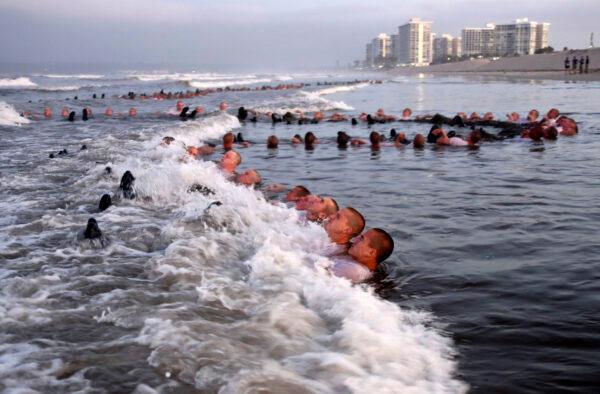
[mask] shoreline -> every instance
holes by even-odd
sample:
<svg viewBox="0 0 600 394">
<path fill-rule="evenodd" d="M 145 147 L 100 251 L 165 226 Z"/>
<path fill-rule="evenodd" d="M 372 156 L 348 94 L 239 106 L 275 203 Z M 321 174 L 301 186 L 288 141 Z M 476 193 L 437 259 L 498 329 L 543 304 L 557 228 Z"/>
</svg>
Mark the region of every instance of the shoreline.
<svg viewBox="0 0 600 394">
<path fill-rule="evenodd" d="M 543 54 L 508 57 L 501 58 L 496 60 L 486 59 L 474 59 L 451 63 L 438 64 L 421 67 L 412 67 L 400 68 L 384 71 L 390 75 L 407 75 L 422 74 L 488 77 L 515 80 L 560 80 L 576 82 L 600 81 L 600 48 L 590 48 L 588 49 L 565 51 Z M 589 73 L 583 73 L 565 74 L 565 61 L 567 57 L 571 60 L 575 57 L 579 59 L 585 56 L 589 57 Z"/>
</svg>

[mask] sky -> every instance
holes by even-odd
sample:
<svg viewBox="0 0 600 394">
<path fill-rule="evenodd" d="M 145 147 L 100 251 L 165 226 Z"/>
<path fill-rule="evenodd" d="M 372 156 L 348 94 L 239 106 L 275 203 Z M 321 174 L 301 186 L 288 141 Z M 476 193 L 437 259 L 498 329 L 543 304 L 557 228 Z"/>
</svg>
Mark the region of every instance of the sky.
<svg viewBox="0 0 600 394">
<path fill-rule="evenodd" d="M 595 31 L 597 46 L 600 46 L 600 0 L 548 0 L 544 1 L 514 0 L 378 0 L 374 1 L 344 0 L 257 0 L 253 1 L 229 0 L 0 0 L 0 63 L 147 63 L 194 64 L 201 68 L 231 68 L 251 70 L 297 70 L 330 67 L 364 57 L 366 43 L 380 33 L 396 34 L 398 27 L 412 17 L 433 21 L 433 32 L 459 36 L 461 28 L 468 26 L 483 26 L 488 22 L 507 22 L 527 16 L 530 20 L 550 22 L 550 45 L 557 49 L 588 47 L 591 33 Z"/>
</svg>

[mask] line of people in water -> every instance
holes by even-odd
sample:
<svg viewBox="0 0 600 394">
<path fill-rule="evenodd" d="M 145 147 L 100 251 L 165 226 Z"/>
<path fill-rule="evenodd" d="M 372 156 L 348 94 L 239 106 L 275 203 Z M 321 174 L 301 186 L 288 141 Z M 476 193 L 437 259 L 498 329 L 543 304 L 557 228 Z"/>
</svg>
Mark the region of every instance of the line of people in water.
<svg viewBox="0 0 600 394">
<path fill-rule="evenodd" d="M 333 263 L 328 269 L 334 275 L 345 278 L 354 283 L 359 283 L 369 279 L 377 269 L 379 265 L 391 255 L 394 249 L 394 240 L 385 230 L 378 228 L 370 228 L 365 231 L 366 221 L 363 215 L 353 207 L 345 207 L 341 209 L 333 198 L 312 193 L 306 187 L 299 185 L 289 189 L 280 184 L 273 184 L 262 188 L 265 198 L 272 199 L 276 196 L 280 196 L 280 202 L 301 212 L 300 219 L 321 224 L 335 247 L 325 253 L 332 259 Z M 236 171 L 242 162 L 242 157 L 229 142 L 232 138 L 228 137 L 224 139 L 229 147 L 220 158 L 218 164 L 224 176 L 231 181 L 246 187 L 260 187 L 263 180 L 256 170 L 250 169 L 243 172 Z M 117 193 L 114 198 L 109 194 L 105 194 L 101 197 L 98 207 L 100 212 L 109 208 L 115 201 L 138 198 L 134 189 L 135 178 L 131 171 L 125 171 L 121 178 Z M 95 218 L 90 218 L 81 237 L 104 248 L 109 241 L 102 232 Z M 188 192 L 197 192 L 207 196 L 216 195 L 215 191 L 204 185 L 194 184 L 188 188 Z M 171 137 L 164 137 L 162 145 L 166 147 L 177 142 Z M 205 214 L 214 206 L 222 205 L 221 201 L 214 201 L 205 208 Z M 105 172 L 110 175 L 113 169 L 106 167 Z"/>
</svg>

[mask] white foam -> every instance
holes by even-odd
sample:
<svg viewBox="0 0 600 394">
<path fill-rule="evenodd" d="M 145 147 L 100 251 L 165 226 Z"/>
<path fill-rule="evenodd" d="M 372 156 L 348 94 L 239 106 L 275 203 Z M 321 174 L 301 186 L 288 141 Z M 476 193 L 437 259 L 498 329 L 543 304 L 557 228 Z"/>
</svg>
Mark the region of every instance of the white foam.
<svg viewBox="0 0 600 394">
<path fill-rule="evenodd" d="M 219 81 L 202 81 L 192 80 L 188 82 L 189 86 L 195 88 L 205 89 L 212 88 L 223 88 L 228 86 L 247 85 L 255 84 L 260 83 L 268 83 L 273 80 L 266 78 L 250 78 L 248 79 L 230 79 Z"/>
<path fill-rule="evenodd" d="M 364 88 L 371 85 L 368 83 L 361 83 L 357 84 L 349 85 L 334 86 L 318 90 L 313 92 L 314 93 L 320 96 L 344 92 L 348 92 Z"/>
<path fill-rule="evenodd" d="M 431 326 L 431 316 L 424 312 L 403 309 L 378 297 L 369 286 L 353 286 L 346 280 L 329 275 L 325 270 L 333 263 L 321 254 L 331 245 L 324 230 L 316 224 L 301 224 L 296 211 L 267 202 L 260 193 L 227 181 L 212 162 L 195 160 L 179 161 L 182 149 L 175 146 L 159 147 L 156 139 L 150 139 L 137 157 L 112 165 L 116 172 L 129 168 L 136 176 L 135 189 L 141 198 L 149 197 L 154 201 L 143 203 L 173 206 L 173 216 L 160 235 L 170 243 L 163 255 L 153 257 L 146 267 L 149 279 L 170 284 L 163 296 L 167 297 L 171 292 L 197 292 L 197 302 L 154 305 L 150 313 L 140 311 L 136 306 L 110 310 L 98 317 L 101 321 L 129 327 L 141 318 L 144 322 L 137 341 L 152 348 L 148 363 L 201 390 L 229 393 L 249 391 L 260 384 L 276 392 L 289 392 L 301 389 L 317 392 L 420 392 L 463 393 L 467 386 L 454 378 L 456 369 L 451 341 Z M 209 121 L 195 125 L 196 130 L 186 130 L 198 138 L 222 134 L 228 115 L 222 114 L 215 117 L 220 129 Z M 214 190 L 216 194 L 208 197 L 184 191 L 193 183 L 200 183 Z M 211 200 L 220 200 L 222 205 L 214 208 L 207 214 L 204 209 Z M 128 297 L 126 293 L 114 292 L 109 297 Z M 184 127 L 178 131 L 183 139 L 187 135 Z"/>
<path fill-rule="evenodd" d="M 0 125 L 7 126 L 11 126 L 25 124 L 30 123 L 30 120 L 19 115 L 19 113 L 10 105 L 5 102 L 0 101 Z"/>
<path fill-rule="evenodd" d="M 38 76 L 43 77 L 49 78 L 70 79 L 100 79 L 105 77 L 105 75 L 97 74 L 41 74 Z"/>
<path fill-rule="evenodd" d="M 32 82 L 29 78 L 25 77 L 19 77 L 14 79 L 6 78 L 0 79 L 0 88 L 25 88 L 36 87 L 37 85 L 36 83 Z"/>
</svg>

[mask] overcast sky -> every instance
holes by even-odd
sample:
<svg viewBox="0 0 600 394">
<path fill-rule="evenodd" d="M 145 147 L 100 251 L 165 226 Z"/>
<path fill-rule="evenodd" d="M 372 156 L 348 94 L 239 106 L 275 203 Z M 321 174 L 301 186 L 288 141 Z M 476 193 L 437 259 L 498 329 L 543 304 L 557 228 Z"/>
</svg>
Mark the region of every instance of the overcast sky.
<svg viewBox="0 0 600 394">
<path fill-rule="evenodd" d="M 237 66 L 241 69 L 297 69 L 334 66 L 338 59 L 343 65 L 354 59 L 363 59 L 365 43 L 380 32 L 397 33 L 397 27 L 414 15 L 434 22 L 433 32 L 459 35 L 463 26 L 482 26 L 487 22 L 507 22 L 516 18 L 528 17 L 532 20 L 550 22 L 550 45 L 557 47 L 583 48 L 588 46 L 590 34 L 594 29 L 600 46 L 600 0 L 548 0 L 544 1 L 512 0 L 369 0 L 254 0 L 0 0 L 0 62 L 153 62 L 181 63 L 218 66 Z"/>
</svg>

